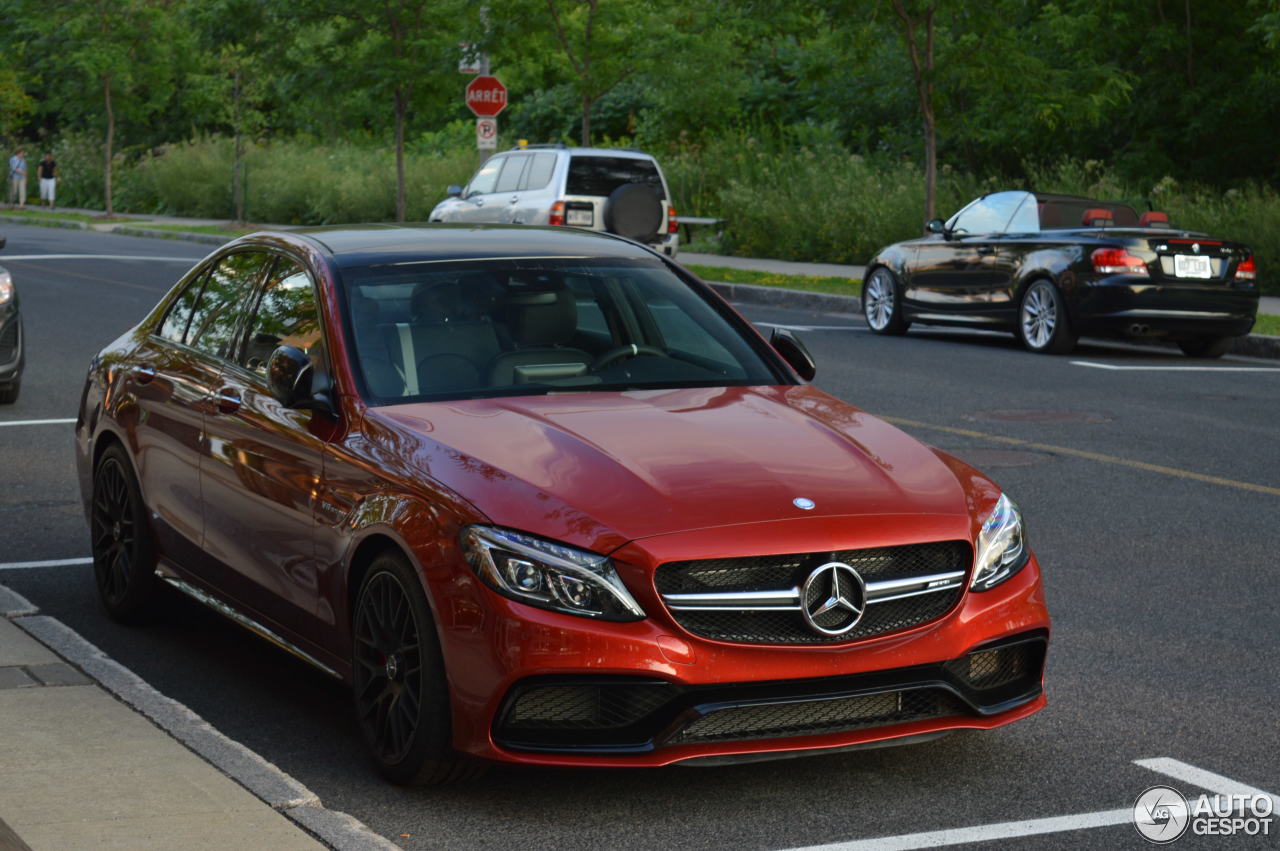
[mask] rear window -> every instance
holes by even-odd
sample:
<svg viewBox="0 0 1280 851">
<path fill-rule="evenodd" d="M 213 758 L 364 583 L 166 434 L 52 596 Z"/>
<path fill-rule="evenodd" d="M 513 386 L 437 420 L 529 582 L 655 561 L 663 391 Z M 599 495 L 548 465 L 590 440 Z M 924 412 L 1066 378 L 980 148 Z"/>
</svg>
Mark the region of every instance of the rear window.
<svg viewBox="0 0 1280 851">
<path fill-rule="evenodd" d="M 608 196 L 620 186 L 629 183 L 641 183 L 650 186 L 660 197 L 665 199 L 662 182 L 655 163 L 648 159 L 595 156 L 573 156 L 570 162 L 566 185 L 566 195 Z"/>
</svg>

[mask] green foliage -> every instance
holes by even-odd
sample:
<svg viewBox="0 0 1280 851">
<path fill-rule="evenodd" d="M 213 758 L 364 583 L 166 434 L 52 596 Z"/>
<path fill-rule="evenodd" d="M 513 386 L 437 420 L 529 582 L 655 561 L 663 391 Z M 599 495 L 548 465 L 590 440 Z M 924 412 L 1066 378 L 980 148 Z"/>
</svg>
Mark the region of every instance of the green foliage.
<svg viewBox="0 0 1280 851">
<path fill-rule="evenodd" d="M 332 147 L 302 140 L 255 145 L 247 149 L 247 217 L 252 221 L 288 225 L 304 225 L 395 220 L 396 197 L 392 153 L 385 148 L 372 145 Z M 233 218 L 231 186 L 232 141 L 224 137 L 210 137 L 168 147 L 141 160 L 129 173 L 133 207 L 141 211 L 204 218 Z M 410 150 L 405 162 L 409 220 L 425 220 L 449 183 L 464 183 L 476 166 L 475 153 L 459 147 L 444 153 L 427 148 Z"/>
</svg>

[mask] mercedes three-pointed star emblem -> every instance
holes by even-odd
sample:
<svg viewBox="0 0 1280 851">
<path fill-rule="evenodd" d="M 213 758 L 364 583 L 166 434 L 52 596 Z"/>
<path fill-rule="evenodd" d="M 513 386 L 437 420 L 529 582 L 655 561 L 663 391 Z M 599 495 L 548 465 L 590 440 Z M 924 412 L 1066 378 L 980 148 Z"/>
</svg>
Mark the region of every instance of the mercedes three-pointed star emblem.
<svg viewBox="0 0 1280 851">
<path fill-rule="evenodd" d="M 860 620 L 866 607 L 866 593 L 864 580 L 852 567 L 842 562 L 828 562 L 817 567 L 810 573 L 803 586 L 801 611 L 808 626 L 817 633 L 829 636 L 839 636 L 851 632 Z"/>
</svg>

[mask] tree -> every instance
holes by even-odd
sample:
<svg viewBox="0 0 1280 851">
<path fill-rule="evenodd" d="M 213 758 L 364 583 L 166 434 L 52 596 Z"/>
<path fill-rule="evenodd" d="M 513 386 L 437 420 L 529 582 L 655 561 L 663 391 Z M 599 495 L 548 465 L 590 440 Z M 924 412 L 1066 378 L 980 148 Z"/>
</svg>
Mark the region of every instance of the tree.
<svg viewBox="0 0 1280 851">
<path fill-rule="evenodd" d="M 904 0 L 891 0 L 893 8 L 902 25 L 902 34 L 910 56 L 923 131 L 925 155 L 925 221 L 935 219 L 937 186 L 937 141 L 934 111 L 934 16 L 937 4 L 936 0 L 927 3 L 913 15 L 908 12 Z"/>
</svg>

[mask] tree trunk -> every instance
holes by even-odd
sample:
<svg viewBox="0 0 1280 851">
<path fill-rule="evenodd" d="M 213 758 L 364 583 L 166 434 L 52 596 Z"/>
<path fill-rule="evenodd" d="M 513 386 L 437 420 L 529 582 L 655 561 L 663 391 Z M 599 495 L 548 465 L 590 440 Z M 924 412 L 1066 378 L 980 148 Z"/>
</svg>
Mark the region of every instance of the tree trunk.
<svg viewBox="0 0 1280 851">
<path fill-rule="evenodd" d="M 591 111 L 593 100 L 585 94 L 582 99 L 581 145 L 588 148 L 591 144 L 591 134 L 590 123 Z"/>
<path fill-rule="evenodd" d="M 113 193 L 112 182 L 113 159 L 114 117 L 111 95 L 111 74 L 103 76 L 103 84 L 104 100 L 107 118 L 107 130 L 105 142 L 104 179 L 105 205 L 105 213 L 108 218 L 112 217 L 114 212 L 112 197 Z"/>
<path fill-rule="evenodd" d="M 396 171 L 396 221 L 401 222 L 406 221 L 406 196 L 404 154 L 404 145 L 406 102 L 405 93 L 401 87 L 397 87 L 395 94 L 395 143 Z"/>
<path fill-rule="evenodd" d="M 233 85 L 234 158 L 233 173 L 233 192 L 235 221 L 242 224 L 245 220 L 245 197 L 243 173 L 243 138 L 241 124 L 241 73 L 238 68 L 234 74 Z"/>
<path fill-rule="evenodd" d="M 936 217 L 937 164 L 936 159 L 936 126 L 933 108 L 934 36 L 934 16 L 936 5 L 927 6 L 921 19 L 913 20 L 907 13 L 901 0 L 892 0 L 892 5 L 903 26 L 904 37 L 911 62 L 921 115 L 925 150 L 925 222 Z M 925 43 L 921 57 L 921 46 L 917 34 L 917 27 L 922 25 L 925 30 Z"/>
</svg>

